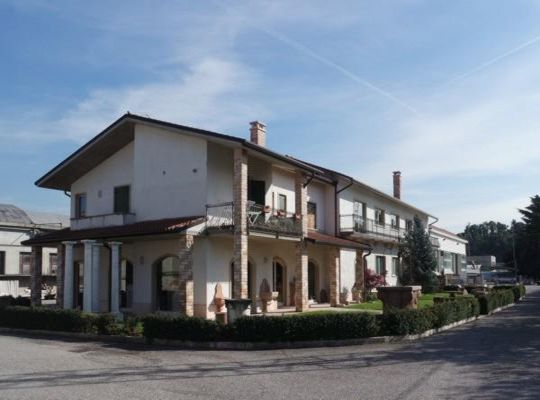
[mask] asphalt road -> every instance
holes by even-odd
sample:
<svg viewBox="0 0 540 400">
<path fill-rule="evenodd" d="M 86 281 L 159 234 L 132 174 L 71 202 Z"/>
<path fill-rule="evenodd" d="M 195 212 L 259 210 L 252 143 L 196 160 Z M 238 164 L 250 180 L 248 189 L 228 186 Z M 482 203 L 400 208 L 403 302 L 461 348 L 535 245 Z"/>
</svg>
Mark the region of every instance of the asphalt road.
<svg viewBox="0 0 540 400">
<path fill-rule="evenodd" d="M 232 351 L 191 351 L 149 348 L 125 348 L 108 344 L 71 342 L 0 335 L 0 399 L 205 399 L 506 399 L 540 399 L 540 289 L 530 286 L 526 301 L 492 316 L 414 343 L 314 349 L 244 352 Z"/>
</svg>

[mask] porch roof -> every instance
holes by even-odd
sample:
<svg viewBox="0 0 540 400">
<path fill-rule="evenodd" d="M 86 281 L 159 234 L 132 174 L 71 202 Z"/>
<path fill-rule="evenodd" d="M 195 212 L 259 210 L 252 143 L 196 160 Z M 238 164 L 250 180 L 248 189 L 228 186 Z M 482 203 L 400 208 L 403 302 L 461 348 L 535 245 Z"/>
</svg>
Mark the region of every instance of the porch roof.
<svg viewBox="0 0 540 400">
<path fill-rule="evenodd" d="M 317 244 L 338 246 L 339 247 L 350 248 L 369 249 L 372 247 L 366 244 L 342 238 L 326 234 L 316 231 L 308 231 L 307 239 L 312 242 Z"/>
<path fill-rule="evenodd" d="M 21 243 L 26 246 L 59 243 L 63 241 L 75 241 L 87 239 L 106 239 L 128 237 L 150 235 L 167 234 L 181 232 L 188 228 L 204 221 L 204 216 L 192 216 L 188 217 L 182 217 L 143 221 L 124 225 L 74 230 L 68 228 L 44 234 L 38 235 Z"/>
</svg>

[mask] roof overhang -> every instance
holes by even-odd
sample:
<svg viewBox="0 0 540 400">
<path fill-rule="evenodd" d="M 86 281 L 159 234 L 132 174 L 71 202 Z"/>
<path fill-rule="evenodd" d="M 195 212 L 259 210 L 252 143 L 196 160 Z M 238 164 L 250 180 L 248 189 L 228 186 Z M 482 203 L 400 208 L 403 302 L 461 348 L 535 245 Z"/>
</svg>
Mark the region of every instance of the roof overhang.
<svg viewBox="0 0 540 400">
<path fill-rule="evenodd" d="M 309 174 L 325 175 L 321 170 L 300 161 L 288 157 L 252 143 L 244 139 L 219 133 L 181 125 L 131 114 L 125 114 L 84 145 L 77 150 L 35 182 L 37 186 L 45 188 L 69 191 L 71 184 L 131 142 L 134 138 L 136 123 L 160 128 L 179 133 L 197 136 L 201 136 L 210 141 L 230 147 L 244 147 L 246 151 L 285 167 L 301 170 Z"/>
</svg>

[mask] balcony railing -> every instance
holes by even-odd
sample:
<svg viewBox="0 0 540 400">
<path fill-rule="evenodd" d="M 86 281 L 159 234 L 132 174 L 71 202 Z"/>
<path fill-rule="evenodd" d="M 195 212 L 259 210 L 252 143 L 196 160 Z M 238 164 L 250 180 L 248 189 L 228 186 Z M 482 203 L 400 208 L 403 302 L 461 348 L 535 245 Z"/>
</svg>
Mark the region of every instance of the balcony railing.
<svg viewBox="0 0 540 400">
<path fill-rule="evenodd" d="M 279 233 L 289 235 L 298 236 L 302 234 L 301 220 L 293 213 L 273 209 L 270 207 L 248 202 L 246 211 L 247 225 L 249 231 L 270 233 L 272 234 Z M 206 206 L 207 212 L 206 224 L 208 232 L 223 230 L 232 230 L 234 226 L 234 202 L 227 202 L 225 203 L 215 204 Z"/>
<path fill-rule="evenodd" d="M 434 237 L 431 237 L 430 235 L 430 241 L 432 246 L 435 247 L 440 247 L 440 243 L 438 238 Z"/>
<path fill-rule="evenodd" d="M 382 224 L 377 221 L 370 219 L 368 219 L 358 215 L 351 214 L 349 215 L 340 215 L 340 232 L 351 234 L 357 233 L 370 235 L 378 237 L 382 237 L 397 240 L 401 238 L 406 234 L 406 229 L 395 227 L 390 224 Z"/>
</svg>

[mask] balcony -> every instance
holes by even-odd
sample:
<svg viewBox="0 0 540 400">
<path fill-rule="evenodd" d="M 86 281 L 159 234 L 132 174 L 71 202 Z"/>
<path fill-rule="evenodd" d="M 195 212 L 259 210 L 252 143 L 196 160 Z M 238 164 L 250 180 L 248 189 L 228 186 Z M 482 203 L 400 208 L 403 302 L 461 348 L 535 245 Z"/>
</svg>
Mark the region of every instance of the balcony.
<svg viewBox="0 0 540 400">
<path fill-rule="evenodd" d="M 130 224 L 135 222 L 135 214 L 131 213 L 127 213 L 125 214 L 107 214 L 81 217 L 77 218 L 71 218 L 71 224 L 70 226 L 72 230 L 95 228 L 111 226 L 116 226 Z"/>
<path fill-rule="evenodd" d="M 438 247 L 436 248 L 440 247 L 440 243 L 438 238 L 430 236 L 430 240 L 431 244 L 433 247 Z"/>
<path fill-rule="evenodd" d="M 406 231 L 405 229 L 399 229 L 389 224 L 381 224 L 374 220 L 365 218 L 358 215 L 351 214 L 349 215 L 340 215 L 340 231 L 342 234 L 357 235 L 360 237 L 385 240 L 390 241 L 397 241 L 405 235 Z"/>
<path fill-rule="evenodd" d="M 248 201 L 247 208 L 247 223 L 248 231 L 272 234 L 281 234 L 291 236 L 301 236 L 302 232 L 301 221 L 294 213 L 290 213 L 280 210 L 275 210 L 270 207 L 257 204 Z M 228 202 L 224 203 L 216 204 L 206 206 L 206 226 L 209 233 L 220 231 L 232 231 L 234 224 L 234 206 L 233 202 Z"/>
</svg>

